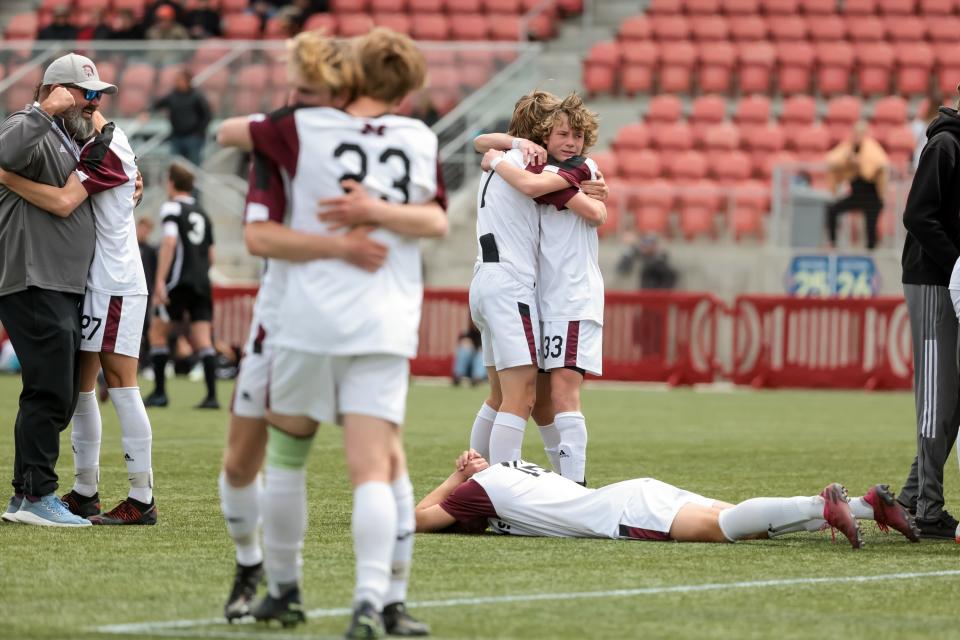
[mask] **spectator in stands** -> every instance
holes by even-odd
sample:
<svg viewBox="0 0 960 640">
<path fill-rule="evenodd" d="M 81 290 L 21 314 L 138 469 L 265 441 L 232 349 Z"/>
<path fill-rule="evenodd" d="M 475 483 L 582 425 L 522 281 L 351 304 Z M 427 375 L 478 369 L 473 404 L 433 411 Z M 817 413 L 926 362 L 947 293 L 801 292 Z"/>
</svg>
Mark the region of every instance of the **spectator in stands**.
<svg viewBox="0 0 960 640">
<path fill-rule="evenodd" d="M 174 12 L 174 17 L 175 21 L 184 25 L 187 12 L 181 0 L 155 0 L 146 7 L 142 21 L 144 28 L 148 28 L 152 26 L 156 23 L 158 18 L 157 14 L 160 9 L 164 7 L 170 7 Z"/>
<path fill-rule="evenodd" d="M 187 12 L 184 23 L 188 30 L 190 37 L 194 39 L 204 39 L 214 37 L 220 37 L 222 33 L 219 13 L 211 8 L 209 0 L 196 0 L 193 9 Z"/>
<path fill-rule="evenodd" d="M 329 12 L 329 0 L 293 0 L 292 5 L 300 9 L 302 17 L 304 21 L 312 15 L 316 13 Z"/>
<path fill-rule="evenodd" d="M 192 74 L 184 68 L 177 76 L 173 91 L 155 102 L 151 107 L 152 111 L 167 109 L 172 131 L 169 141 L 172 154 L 184 157 L 198 167 L 201 162 L 201 153 L 205 142 L 206 132 L 212 116 L 209 104 L 203 94 L 192 86 Z M 141 120 L 145 120 L 148 116 L 142 113 Z"/>
<path fill-rule="evenodd" d="M 273 19 L 279 21 L 282 25 L 281 35 L 285 38 L 290 38 L 295 36 L 302 30 L 305 19 L 300 9 L 294 6 L 285 6 L 275 13 Z"/>
<path fill-rule="evenodd" d="M 167 3 L 157 8 L 155 14 L 155 22 L 146 30 L 146 38 L 150 40 L 184 40 L 189 39 L 189 34 L 186 28 L 179 22 L 177 22 L 177 16 L 175 8 Z"/>
<path fill-rule="evenodd" d="M 130 9 L 121 9 L 115 13 L 112 21 L 109 39 L 116 40 L 140 40 L 144 39 L 145 35 L 142 24 L 136 20 L 134 15 Z"/>
<path fill-rule="evenodd" d="M 828 179 L 832 192 L 836 195 L 843 184 L 849 183 L 850 193 L 827 207 L 827 230 L 831 249 L 836 246 L 836 234 L 839 215 L 851 210 L 859 210 L 864 212 L 867 242 L 867 249 L 872 250 L 877 243 L 877 223 L 882 207 L 889 167 L 889 161 L 885 152 L 877 141 L 867 135 L 866 122 L 860 121 L 854 124 L 850 138 L 843 141 L 828 153 L 826 160 L 828 167 Z"/>
<path fill-rule="evenodd" d="M 466 378 L 471 381 L 472 387 L 486 381 L 487 375 L 483 362 L 482 354 L 481 335 L 479 330 L 468 316 L 469 329 L 458 336 L 458 344 L 455 354 L 452 377 L 453 385 L 458 387 L 462 378 Z"/>
<path fill-rule="evenodd" d="M 942 103 L 942 99 L 938 95 L 932 94 L 926 98 L 925 102 L 920 105 L 916 114 L 910 125 L 916 142 L 914 155 L 912 162 L 912 167 L 915 171 L 919 163 L 920 155 L 927 141 L 927 129 L 939 115 L 939 107 Z"/>
<path fill-rule="evenodd" d="M 640 261 L 639 285 L 641 289 L 672 289 L 676 286 L 678 275 L 676 271 L 670 263 L 667 253 L 660 247 L 657 236 L 653 234 L 646 234 L 637 239 L 633 234 L 627 233 L 624 237 L 625 248 L 616 266 L 618 274 L 626 275 L 631 272 L 635 263 Z"/>
<path fill-rule="evenodd" d="M 61 5 L 53 8 L 53 16 L 51 24 L 38 31 L 37 40 L 77 40 L 77 29 L 69 23 L 70 11 L 68 5 Z"/>
<path fill-rule="evenodd" d="M 105 40 L 110 39 L 112 31 L 106 23 L 105 11 L 101 9 L 93 9 L 87 16 L 84 24 L 77 32 L 76 39 L 84 41 L 95 40 Z"/>
</svg>

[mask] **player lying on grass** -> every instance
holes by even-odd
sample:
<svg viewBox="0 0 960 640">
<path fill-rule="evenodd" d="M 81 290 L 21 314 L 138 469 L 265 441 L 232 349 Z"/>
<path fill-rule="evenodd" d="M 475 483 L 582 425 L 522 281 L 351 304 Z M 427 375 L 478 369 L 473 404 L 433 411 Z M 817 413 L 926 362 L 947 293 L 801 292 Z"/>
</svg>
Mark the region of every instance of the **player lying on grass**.
<svg viewBox="0 0 960 640">
<path fill-rule="evenodd" d="M 490 465 L 473 449 L 458 457 L 455 472 L 416 506 L 417 532 L 481 533 L 489 526 L 495 533 L 551 537 L 579 537 L 689 542 L 723 542 L 779 536 L 786 533 L 818 530 L 827 525 L 843 532 L 855 550 L 864 544 L 857 519 L 874 520 L 882 530 L 892 527 L 914 542 L 919 540 L 917 528 L 908 513 L 895 500 L 887 485 L 875 485 L 863 497 L 849 498 L 844 487 L 836 483 L 828 484 L 819 495 L 806 497 L 755 497 L 735 505 L 698 495 L 651 478 L 637 478 L 591 490 L 529 462 L 519 460 Z"/>
</svg>

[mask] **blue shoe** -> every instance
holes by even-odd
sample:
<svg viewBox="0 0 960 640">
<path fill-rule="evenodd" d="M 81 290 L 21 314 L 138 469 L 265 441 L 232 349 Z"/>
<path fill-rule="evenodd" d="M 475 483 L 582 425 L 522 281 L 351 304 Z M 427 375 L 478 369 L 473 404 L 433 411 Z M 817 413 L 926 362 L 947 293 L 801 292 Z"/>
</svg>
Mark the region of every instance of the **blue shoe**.
<svg viewBox="0 0 960 640">
<path fill-rule="evenodd" d="M 54 493 L 41 497 L 36 503 L 23 498 L 20 508 L 15 515 L 19 523 L 41 526 L 64 527 L 80 527 L 91 526 L 91 522 L 71 513 L 65 504 Z"/>
<path fill-rule="evenodd" d="M 4 521 L 12 523 L 19 522 L 16 515 L 24 498 L 21 496 L 13 495 L 9 500 L 8 506 L 5 512 L 0 517 Z"/>
</svg>

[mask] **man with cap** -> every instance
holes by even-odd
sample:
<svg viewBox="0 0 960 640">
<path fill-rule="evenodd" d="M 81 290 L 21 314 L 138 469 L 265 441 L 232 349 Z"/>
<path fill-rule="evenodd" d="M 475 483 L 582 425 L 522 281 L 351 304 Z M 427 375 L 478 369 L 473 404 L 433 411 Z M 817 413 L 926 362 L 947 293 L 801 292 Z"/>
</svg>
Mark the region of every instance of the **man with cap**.
<svg viewBox="0 0 960 640">
<path fill-rule="evenodd" d="M 70 513 L 56 495 L 60 432 L 66 428 L 75 409 L 79 383 L 78 351 L 81 339 L 80 309 L 95 242 L 93 212 L 88 199 L 64 219 L 36 207 L 0 185 L 0 318 L 21 361 L 23 386 L 15 426 L 14 495 L 1 519 L 45 526 L 88 526 L 90 522 Z M 117 87 L 101 81 L 94 63 L 89 58 L 71 53 L 56 59 L 47 67 L 33 103 L 0 123 L 0 168 L 41 183 L 62 187 L 77 166 L 81 144 L 95 134 L 92 116 L 99 107 L 101 95 L 117 93 Z"/>
</svg>

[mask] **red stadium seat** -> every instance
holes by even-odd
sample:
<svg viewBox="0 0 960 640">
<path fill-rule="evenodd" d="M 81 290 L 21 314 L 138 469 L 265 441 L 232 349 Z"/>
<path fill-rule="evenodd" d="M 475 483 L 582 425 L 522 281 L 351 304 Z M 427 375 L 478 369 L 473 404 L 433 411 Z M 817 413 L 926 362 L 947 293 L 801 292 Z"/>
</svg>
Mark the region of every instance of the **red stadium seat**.
<svg viewBox="0 0 960 640">
<path fill-rule="evenodd" d="M 701 147 L 704 145 L 705 137 L 708 130 L 724 121 L 726 114 L 726 99 L 718 95 L 706 95 L 698 98 L 694 101 L 688 121 L 693 129 L 695 146 Z"/>
<path fill-rule="evenodd" d="M 770 98 L 764 95 L 754 95 L 741 98 L 737 104 L 734 117 L 734 121 L 741 125 L 750 125 L 765 124 L 769 121 L 771 105 Z"/>
<path fill-rule="evenodd" d="M 827 129 L 820 125 L 811 125 L 792 132 L 788 131 L 788 141 L 792 142 L 792 147 L 796 152 L 801 161 L 821 162 L 824 155 L 830 150 L 830 135 Z"/>
<path fill-rule="evenodd" d="M 783 104 L 780 121 L 785 127 L 795 127 L 809 125 L 813 124 L 816 118 L 816 101 L 811 96 L 805 95 L 798 95 L 786 99 Z"/>
<path fill-rule="evenodd" d="M 732 79 L 737 57 L 736 50 L 729 41 L 702 43 L 699 48 L 699 54 L 698 84 L 701 92 L 729 93 L 731 87 Z"/>
<path fill-rule="evenodd" d="M 749 151 L 752 165 L 753 173 L 758 176 L 770 177 L 764 174 L 768 158 L 784 149 L 786 144 L 786 136 L 783 127 L 777 124 L 763 124 L 765 125 L 749 126 L 741 126 L 741 140 L 743 147 Z"/>
<path fill-rule="evenodd" d="M 74 11 L 79 12 L 86 12 L 94 10 L 105 10 L 109 8 L 110 0 L 74 0 Z"/>
<path fill-rule="evenodd" d="M 683 0 L 652 0 L 649 5 L 648 12 L 651 15 L 674 15 L 682 13 L 683 9 Z"/>
<path fill-rule="evenodd" d="M 848 136 L 852 127 L 860 118 L 862 106 L 860 99 L 852 96 L 842 96 L 831 99 L 828 103 L 824 120 L 824 124 L 830 135 L 830 144 L 834 145 Z"/>
<path fill-rule="evenodd" d="M 653 41 L 626 41 L 621 44 L 620 49 L 622 53 L 623 63 L 620 79 L 620 86 L 622 91 L 629 96 L 634 95 L 639 92 L 650 92 L 654 83 L 654 74 L 658 63 L 659 49 Z"/>
<path fill-rule="evenodd" d="M 463 14 L 459 15 L 451 15 L 449 21 L 450 39 L 457 40 L 484 40 L 488 38 L 489 29 L 489 25 L 483 14 Z M 415 30 L 416 23 L 415 19 L 414 28 Z"/>
<path fill-rule="evenodd" d="M 375 25 L 385 27 L 397 32 L 410 35 L 412 26 L 412 15 L 405 13 L 378 13 L 373 16 Z M 447 39 L 445 38 L 436 38 L 439 39 Z"/>
<path fill-rule="evenodd" d="M 878 4 L 880 12 L 886 15 L 904 16 L 908 16 L 915 13 L 916 4 L 916 0 L 879 0 Z"/>
<path fill-rule="evenodd" d="M 633 123 L 621 127 L 617 132 L 612 143 L 613 150 L 618 153 L 625 150 L 636 150 L 648 148 L 650 145 L 650 129 L 643 123 Z"/>
<path fill-rule="evenodd" d="M 525 38 L 525 34 L 521 34 L 522 22 L 521 17 L 517 14 L 489 14 L 487 17 L 490 38 L 494 40 L 507 41 L 518 41 Z"/>
<path fill-rule="evenodd" d="M 430 68 L 429 75 L 429 86 L 440 88 L 459 88 L 461 81 L 461 75 L 458 68 L 444 66 Z"/>
<path fill-rule="evenodd" d="M 590 156 L 598 166 L 600 171 L 606 179 L 619 177 L 619 166 L 616 154 L 610 151 L 601 151 L 597 152 L 591 152 Z"/>
<path fill-rule="evenodd" d="M 201 85 L 201 89 L 205 94 L 216 93 L 221 94 L 225 92 L 230 83 L 232 73 L 230 69 L 222 68 L 204 77 Z M 195 81 L 201 70 L 195 68 L 192 73 L 195 77 Z"/>
<path fill-rule="evenodd" d="M 683 108 L 682 102 L 678 97 L 671 95 L 658 95 L 651 99 L 645 117 L 646 123 L 674 123 L 681 120 Z"/>
<path fill-rule="evenodd" d="M 834 95 L 849 92 L 851 72 L 854 64 L 854 50 L 850 44 L 843 42 L 821 43 L 816 47 L 815 54 L 819 66 L 817 72 L 817 83 L 820 93 L 826 95 Z"/>
<path fill-rule="evenodd" d="M 122 77 L 119 85 L 125 90 L 119 93 L 143 92 L 152 93 L 155 84 L 157 73 L 153 65 L 146 63 L 132 63 L 127 65 Z M 178 67 L 174 73 L 179 71 Z"/>
<path fill-rule="evenodd" d="M 956 44 L 957 33 L 960 28 L 960 17 L 956 16 L 927 16 L 925 20 L 928 37 L 932 44 L 943 43 L 949 43 Z"/>
<path fill-rule="evenodd" d="M 337 15 L 338 23 L 338 34 L 343 37 L 354 37 L 368 33 L 374 26 L 372 18 L 368 14 L 360 13 L 343 13 Z"/>
<path fill-rule="evenodd" d="M 357 13 L 366 11 L 369 7 L 369 0 L 331 0 L 330 5 L 332 11 L 338 13 Z"/>
<path fill-rule="evenodd" d="M 451 26 L 446 15 L 440 14 L 418 14 L 413 17 L 410 25 L 411 35 L 418 40 L 436 40 L 440 41 L 449 39 L 451 30 Z"/>
<path fill-rule="evenodd" d="M 250 0 L 220 0 L 219 10 L 221 14 L 238 13 L 243 13 L 249 8 Z"/>
<path fill-rule="evenodd" d="M 757 15 L 738 16 L 734 19 L 730 20 L 728 24 L 731 38 L 737 42 L 757 42 L 766 41 L 768 35 L 767 24 L 763 18 Z"/>
<path fill-rule="evenodd" d="M 24 13 L 14 15 L 8 22 L 5 32 L 7 40 L 32 40 L 36 38 L 38 27 L 38 18 L 36 12 Z"/>
<path fill-rule="evenodd" d="M 721 194 L 714 182 L 707 180 L 701 180 L 685 184 L 679 195 L 679 207 L 680 229 L 685 238 L 691 240 L 697 236 L 704 235 L 715 236 L 714 224 L 715 215 L 721 204 Z"/>
<path fill-rule="evenodd" d="M 414 14 L 421 13 L 434 13 L 441 12 L 446 8 L 446 4 L 445 0 L 408 0 L 409 11 Z"/>
<path fill-rule="evenodd" d="M 663 124 L 652 127 L 651 136 L 654 147 L 663 151 L 686 151 L 693 148 L 693 137 L 692 130 L 687 123 L 682 121 L 669 124 Z"/>
<path fill-rule="evenodd" d="M 860 93 L 867 96 L 888 94 L 890 89 L 890 82 L 895 61 L 893 48 L 888 43 L 867 43 L 858 45 L 855 50 L 856 59 L 858 63 L 858 84 Z"/>
<path fill-rule="evenodd" d="M 147 2 L 147 0 L 113 0 L 112 5 L 114 12 L 125 10 L 131 11 L 136 18 L 140 18 L 144 15 Z M 59 0 L 53 0 L 56 2 Z"/>
<path fill-rule="evenodd" d="M 631 150 L 618 153 L 617 162 L 621 176 L 629 180 L 651 180 L 661 177 L 663 170 L 660 154 L 653 150 L 646 149 L 635 151 Z"/>
<path fill-rule="evenodd" d="M 471 14 L 484 13 L 482 0 L 447 0 L 446 5 L 447 12 L 451 14 L 459 14 L 466 13 Z"/>
<path fill-rule="evenodd" d="M 408 10 L 408 6 L 407 0 L 370 0 L 369 5 L 369 10 L 374 13 L 394 13 L 405 12 Z"/>
<path fill-rule="evenodd" d="M 661 41 L 687 41 L 690 37 L 690 28 L 688 20 L 684 16 L 678 15 L 653 15 L 651 18 L 651 28 L 655 39 Z"/>
<path fill-rule="evenodd" d="M 705 154 L 698 151 L 689 150 L 682 153 L 669 154 L 665 161 L 667 172 L 675 181 L 686 184 L 705 179 L 708 174 L 708 163 Z"/>
<path fill-rule="evenodd" d="M 741 43 L 738 48 L 739 70 L 739 89 L 742 94 L 757 93 L 769 93 L 773 77 L 773 70 L 776 64 L 776 51 L 773 46 L 765 42 L 751 43 Z"/>
<path fill-rule="evenodd" d="M 843 7 L 844 14 L 850 16 L 873 16 L 878 13 L 877 0 L 844 0 Z"/>
<path fill-rule="evenodd" d="M 149 107 L 150 95 L 148 92 L 134 91 L 120 91 L 117 96 L 117 109 L 120 114 L 127 117 L 135 116 L 145 111 Z"/>
<path fill-rule="evenodd" d="M 150 80 L 151 83 L 150 88 L 156 95 L 161 96 L 165 95 L 173 90 L 176 83 L 177 78 L 184 68 L 184 65 L 166 65 L 161 68 L 158 74 L 152 75 L 145 69 L 142 71 L 137 71 L 134 76 L 130 76 L 131 69 L 128 67 L 127 71 L 122 80 L 122 87 L 130 87 L 132 82 L 138 89 L 142 86 L 141 83 Z M 138 78 L 137 74 L 143 73 L 143 78 Z M 155 81 L 156 87 L 152 86 Z M 152 65 L 149 69 L 153 70 Z M 285 78 L 285 69 L 283 77 Z M 193 66 L 197 66 L 195 62 Z"/>
<path fill-rule="evenodd" d="M 798 161 L 797 155 L 789 151 L 783 150 L 766 156 L 760 175 L 762 179 L 769 181 L 778 165 L 789 163 L 794 163 Z"/>
<path fill-rule="evenodd" d="M 831 15 L 837 13 L 837 0 L 799 0 L 802 12 L 807 15 Z"/>
<path fill-rule="evenodd" d="M 640 40 L 641 41 L 649 40 L 652 35 L 652 30 L 649 18 L 645 15 L 637 15 L 625 19 L 620 25 L 618 32 L 618 39 L 622 41 Z"/>
<path fill-rule="evenodd" d="M 689 93 L 692 83 L 692 72 L 697 60 L 697 50 L 691 42 L 675 42 L 664 47 L 661 56 L 662 64 L 660 74 L 660 90 L 669 93 Z"/>
<path fill-rule="evenodd" d="M 270 70 L 267 65 L 254 63 L 242 66 L 236 76 L 236 86 L 241 89 L 263 91 L 267 90 L 270 85 Z"/>
<path fill-rule="evenodd" d="M 956 0 L 919 0 L 919 4 L 918 13 L 923 16 L 949 16 L 955 12 L 956 4 Z"/>
<path fill-rule="evenodd" d="M 889 127 L 895 125 L 905 124 L 908 119 L 908 106 L 906 100 L 898 96 L 888 96 L 888 97 L 878 100 L 874 106 L 871 122 L 875 126 Z"/>
<path fill-rule="evenodd" d="M 761 0 L 762 12 L 768 15 L 794 15 L 798 14 L 798 0 Z"/>
<path fill-rule="evenodd" d="M 507 13 L 516 14 L 521 12 L 521 4 L 519 0 L 484 0 L 484 8 L 487 13 Z"/>
<path fill-rule="evenodd" d="M 328 35 L 336 34 L 337 30 L 337 24 L 336 17 L 328 13 L 317 13 L 310 16 L 304 25 L 304 30 L 319 30 Z"/>
<path fill-rule="evenodd" d="M 816 42 L 830 42 L 843 40 L 847 40 L 847 28 L 846 21 L 840 15 L 818 15 L 809 17 L 809 32 L 812 40 Z"/>
<path fill-rule="evenodd" d="M 864 42 L 879 42 L 884 40 L 886 35 L 884 24 L 879 18 L 873 16 L 861 15 L 847 15 L 845 19 L 847 27 L 848 36 L 851 41 L 855 43 Z"/>
<path fill-rule="evenodd" d="M 799 42 L 786 42 L 778 45 L 776 49 L 779 64 L 778 77 L 778 84 L 780 92 L 786 94 L 809 93 L 811 76 L 814 62 L 814 49 L 809 43 Z"/>
<path fill-rule="evenodd" d="M 884 28 L 890 40 L 895 42 L 910 43 L 915 43 L 925 40 L 927 35 L 927 30 L 926 23 L 920 18 L 916 16 L 908 16 L 896 15 L 883 18 Z"/>
<path fill-rule="evenodd" d="M 740 137 L 738 128 L 734 125 L 730 123 L 722 123 L 707 129 L 704 138 L 704 145 L 707 152 L 726 151 L 733 151 L 739 148 L 740 142 Z"/>
<path fill-rule="evenodd" d="M 685 5 L 686 13 L 692 15 L 707 15 L 709 16 L 718 14 L 720 10 L 720 4 L 719 0 L 686 0 Z"/>
<path fill-rule="evenodd" d="M 239 88 L 234 95 L 233 107 L 236 114 L 245 114 L 262 113 L 265 107 L 264 102 L 265 93 L 261 91 L 255 91 Z"/>
<path fill-rule="evenodd" d="M 748 180 L 737 184 L 734 188 L 734 206 L 731 212 L 728 225 L 737 242 L 748 235 L 758 238 L 763 236 L 763 227 L 764 215 L 769 209 L 770 189 L 765 183 L 754 180 Z"/>
<path fill-rule="evenodd" d="M 808 34 L 808 26 L 806 20 L 801 16 L 771 16 L 767 21 L 769 31 L 772 39 L 777 42 L 806 41 Z"/>
<path fill-rule="evenodd" d="M 722 186 L 731 186 L 749 179 L 752 172 L 751 162 L 749 156 L 740 150 L 730 150 L 721 152 L 712 157 L 711 176 Z"/>
<path fill-rule="evenodd" d="M 890 159 L 891 163 L 897 168 L 901 170 L 907 170 L 912 163 L 916 145 L 916 140 L 912 131 L 909 126 L 903 125 L 889 130 L 884 138 L 881 142 Z"/>
<path fill-rule="evenodd" d="M 620 62 L 620 50 L 618 44 L 612 41 L 594 43 L 583 63 L 583 82 L 588 94 L 593 95 L 600 93 L 609 93 L 613 91 Z M 462 20 L 454 20 L 452 24 L 457 25 Z M 458 37 L 454 28 L 454 38 Z"/>
<path fill-rule="evenodd" d="M 674 206 L 676 195 L 676 188 L 667 180 L 660 179 L 646 182 L 628 184 L 641 189 L 630 196 L 630 206 L 635 212 L 635 224 L 637 232 L 665 234 L 668 230 L 669 215 Z"/>
<path fill-rule="evenodd" d="M 266 21 L 262 35 L 263 39 L 278 39 L 288 37 L 289 33 L 289 24 L 287 20 L 279 16 L 275 16 Z"/>
<path fill-rule="evenodd" d="M 252 14 L 234 13 L 223 16 L 221 21 L 223 32 L 223 36 L 228 39 L 252 40 L 259 39 L 261 31 L 261 23 L 259 17 Z"/>
<path fill-rule="evenodd" d="M 730 16 L 745 16 L 756 15 L 760 13 L 760 0 L 720 0 L 720 9 L 723 14 Z"/>
<path fill-rule="evenodd" d="M 693 39 L 700 42 L 708 42 L 725 41 L 729 39 L 729 32 L 727 20 L 721 16 L 717 15 L 698 15 L 690 18 L 690 26 Z"/>
<path fill-rule="evenodd" d="M 900 93 L 906 95 L 922 95 L 929 92 L 930 76 L 935 59 L 933 49 L 924 43 L 919 42 L 915 43 L 900 43 L 895 46 L 895 53 L 897 64 L 897 88 Z"/>
</svg>

